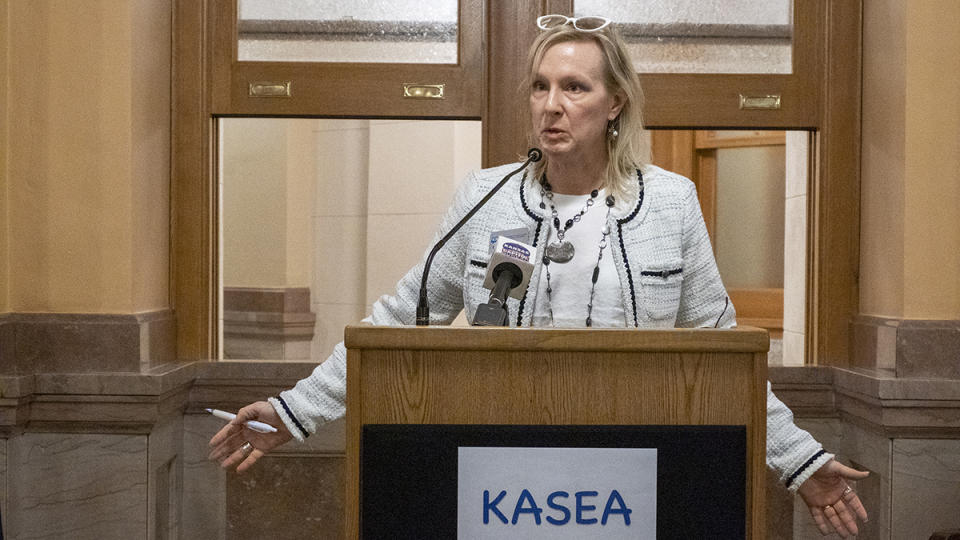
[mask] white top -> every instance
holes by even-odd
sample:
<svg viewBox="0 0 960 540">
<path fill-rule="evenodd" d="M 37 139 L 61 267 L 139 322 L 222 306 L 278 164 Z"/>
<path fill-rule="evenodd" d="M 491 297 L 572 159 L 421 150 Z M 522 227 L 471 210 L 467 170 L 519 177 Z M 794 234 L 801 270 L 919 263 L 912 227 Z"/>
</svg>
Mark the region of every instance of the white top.
<svg viewBox="0 0 960 540">
<path fill-rule="evenodd" d="M 533 327 L 551 327 L 550 307 L 553 311 L 552 327 L 585 327 L 590 297 L 592 275 L 597 262 L 603 227 L 607 221 L 606 190 L 600 190 L 591 208 L 565 233 L 564 240 L 572 242 L 575 250 L 574 258 L 565 263 L 553 262 L 542 266 L 532 323 Z M 612 236 L 608 235 L 600 265 L 600 270 L 593 300 L 592 327 L 626 327 L 626 317 L 622 300 L 622 288 L 612 254 Z M 582 210 L 590 195 L 573 195 L 553 194 L 553 200 L 561 226 Z M 557 232 L 553 227 L 551 216 L 544 220 L 549 226 L 548 241 L 537 250 L 542 255 L 547 245 L 557 240 Z M 551 295 L 546 294 L 547 282 L 546 273 L 549 268 Z M 545 196 L 546 212 L 550 212 L 550 204 Z"/>
</svg>

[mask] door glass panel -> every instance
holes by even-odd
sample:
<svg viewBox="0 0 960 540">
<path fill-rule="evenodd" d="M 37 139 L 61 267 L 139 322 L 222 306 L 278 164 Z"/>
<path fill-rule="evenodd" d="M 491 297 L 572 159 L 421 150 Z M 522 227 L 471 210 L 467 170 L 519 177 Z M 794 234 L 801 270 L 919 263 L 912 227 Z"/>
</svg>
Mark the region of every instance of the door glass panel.
<svg viewBox="0 0 960 540">
<path fill-rule="evenodd" d="M 324 119 L 220 118 L 221 238 L 221 356 L 228 359 L 324 360 L 343 337 L 344 325 L 357 323 L 370 312 L 371 304 L 382 295 L 392 293 L 398 280 L 423 257 L 458 185 L 471 170 L 480 169 L 481 125 L 479 121 L 340 120 Z"/>
<path fill-rule="evenodd" d="M 238 0 L 238 60 L 245 61 L 360 62 L 457 64 L 458 14 L 458 0 L 436 0 L 426 3 L 415 0 Z"/>
<path fill-rule="evenodd" d="M 714 241 L 718 267 L 723 275 L 725 285 L 730 288 L 783 288 L 784 278 L 785 152 L 782 146 L 768 146 L 720 148 L 716 150 L 716 226 Z"/>
<path fill-rule="evenodd" d="M 599 15 L 612 19 L 628 44 L 637 71 L 643 73 L 725 73 L 788 74 L 792 72 L 793 0 L 656 0 L 641 2 L 623 2 L 619 0 L 574 0 L 574 16 Z"/>
</svg>

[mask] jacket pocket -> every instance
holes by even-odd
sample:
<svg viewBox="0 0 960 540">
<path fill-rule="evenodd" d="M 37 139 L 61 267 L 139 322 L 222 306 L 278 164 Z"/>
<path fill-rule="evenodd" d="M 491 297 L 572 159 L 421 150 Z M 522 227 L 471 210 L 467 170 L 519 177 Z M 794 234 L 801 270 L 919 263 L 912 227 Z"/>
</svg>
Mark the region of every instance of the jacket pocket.
<svg viewBox="0 0 960 540">
<path fill-rule="evenodd" d="M 644 308 L 650 320 L 661 321 L 674 321 L 678 312 L 682 288 L 683 272 L 681 260 L 675 260 L 654 266 L 643 268 L 640 273 L 640 279 L 642 290 Z"/>
</svg>

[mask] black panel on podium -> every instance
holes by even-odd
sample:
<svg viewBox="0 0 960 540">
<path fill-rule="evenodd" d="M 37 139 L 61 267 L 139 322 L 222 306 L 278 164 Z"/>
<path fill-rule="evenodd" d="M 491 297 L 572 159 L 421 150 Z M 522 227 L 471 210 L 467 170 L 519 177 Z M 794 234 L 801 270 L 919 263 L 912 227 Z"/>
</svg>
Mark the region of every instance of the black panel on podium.
<svg viewBox="0 0 960 540">
<path fill-rule="evenodd" d="M 391 425 L 363 425 L 361 456 L 360 530 L 363 538 L 456 538 L 458 447 L 657 448 L 657 538 L 745 538 L 746 488 L 746 429 L 742 426 L 544 426 L 471 425 Z"/>
</svg>

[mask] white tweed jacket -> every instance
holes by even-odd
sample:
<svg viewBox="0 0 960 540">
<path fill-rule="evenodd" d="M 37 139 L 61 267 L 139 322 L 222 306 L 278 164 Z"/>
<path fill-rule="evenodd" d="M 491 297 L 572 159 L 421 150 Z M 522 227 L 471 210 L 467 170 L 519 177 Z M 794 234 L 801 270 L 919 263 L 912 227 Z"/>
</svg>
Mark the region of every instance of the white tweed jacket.
<svg viewBox="0 0 960 540">
<path fill-rule="evenodd" d="M 617 200 L 608 222 L 613 257 L 620 279 L 623 305 L 628 325 L 640 328 L 701 327 L 735 327 L 735 310 L 720 279 L 693 183 L 686 178 L 649 165 L 637 172 L 637 181 L 626 200 Z M 471 321 L 478 305 L 488 300 L 489 292 L 483 288 L 491 236 L 498 231 L 526 230 L 526 243 L 541 247 L 547 238 L 549 213 L 539 207 L 539 187 L 518 173 L 437 253 L 430 270 L 428 295 L 432 324 L 450 324 L 463 308 Z M 319 365 L 311 375 L 270 401 L 292 434 L 301 441 L 321 425 L 345 415 L 346 351 L 341 342 L 326 361 Z M 767 462 L 792 491 L 832 457 L 807 433 L 794 425 L 792 412 L 774 396 L 768 385 Z M 365 322 L 377 325 L 414 325 L 423 260 L 399 281 L 395 294 L 379 298 Z M 514 164 L 473 172 L 457 191 L 453 204 L 442 221 L 437 238 L 444 234 L 505 175 L 519 165 Z M 511 326 L 530 326 L 542 263 L 537 261 L 524 298 L 507 300 Z"/>
</svg>

